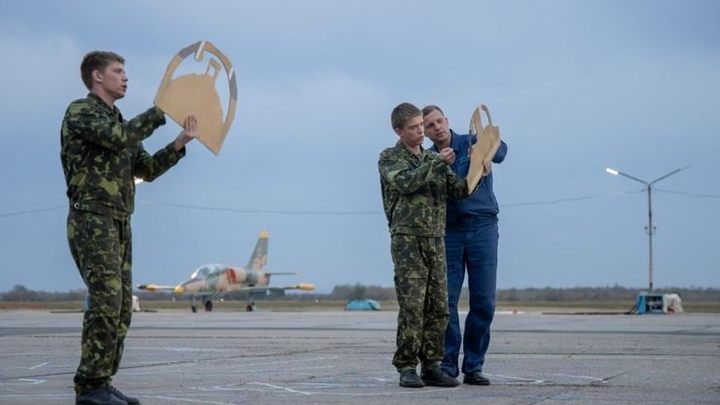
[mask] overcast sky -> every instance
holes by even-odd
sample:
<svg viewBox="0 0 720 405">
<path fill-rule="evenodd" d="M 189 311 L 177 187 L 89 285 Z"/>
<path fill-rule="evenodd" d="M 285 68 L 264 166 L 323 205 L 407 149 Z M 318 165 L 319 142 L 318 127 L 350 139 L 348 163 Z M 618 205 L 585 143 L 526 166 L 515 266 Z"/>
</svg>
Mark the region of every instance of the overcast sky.
<svg viewBox="0 0 720 405">
<path fill-rule="evenodd" d="M 67 203 L 59 153 L 59 126 L 68 103 L 87 94 L 78 74 L 82 55 L 93 49 L 113 50 L 125 56 L 130 88 L 118 105 L 127 119 L 150 107 L 166 66 L 179 49 L 203 38 L 212 42 L 231 59 L 238 77 L 237 115 L 219 157 L 197 143 L 189 145 L 186 158 L 156 182 L 139 185 L 133 219 L 134 283 L 175 283 L 184 280 L 195 267 L 210 262 L 245 265 L 260 230 L 270 231 L 269 271 L 297 271 L 302 275 L 273 278 L 274 285 L 313 281 L 323 293 L 338 284 L 394 285 L 387 226 L 382 210 L 377 163 L 378 153 L 398 140 L 389 123 L 390 110 L 400 102 L 441 105 L 456 132 L 467 132 L 471 111 L 481 102 L 488 104 L 509 150 L 505 163 L 494 166 L 495 191 L 501 206 L 498 287 L 648 286 L 647 198 L 640 183 L 604 172 L 608 166 L 649 181 L 683 166 L 693 166 L 659 183 L 653 195 L 655 287 L 720 287 L 720 180 L 720 3 L 713 1 L 337 1 L 118 1 L 0 1 L 0 115 L 4 127 L 0 134 L 0 292 L 20 283 L 31 289 L 63 291 L 84 286 L 69 253 L 65 232 Z M 144 143 L 151 153 L 171 141 L 180 129 L 171 120 Z"/>
</svg>

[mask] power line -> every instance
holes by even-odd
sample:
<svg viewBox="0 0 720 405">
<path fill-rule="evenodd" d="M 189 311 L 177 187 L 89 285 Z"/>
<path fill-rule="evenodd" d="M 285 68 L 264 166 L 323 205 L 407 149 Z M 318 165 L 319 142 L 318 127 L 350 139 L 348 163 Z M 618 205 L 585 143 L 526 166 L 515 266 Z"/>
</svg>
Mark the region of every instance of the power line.
<svg viewBox="0 0 720 405">
<path fill-rule="evenodd" d="M 64 208 L 67 208 L 67 204 L 63 205 L 44 208 L 36 209 L 19 211 L 4 213 L 0 213 L 0 218 L 16 216 L 44 212 L 52 211 Z"/>
<path fill-rule="evenodd" d="M 140 204 L 155 206 L 162 206 L 203 211 L 229 212 L 243 214 L 295 215 L 315 215 L 319 216 L 323 215 L 336 216 L 361 216 L 384 215 L 384 211 L 346 211 L 324 210 L 280 210 L 258 209 L 247 209 L 231 207 L 197 205 L 138 200 Z M 572 197 L 512 203 L 499 204 L 501 208 L 506 208 L 545 205 L 551 205 L 597 199 L 617 195 L 642 193 L 644 190 L 620 191 Z M 18 211 L 4 213 L 0 213 L 1 218 L 32 214 L 57 210 L 62 209 L 67 209 L 67 204 L 43 208 Z M 686 196 L 696 198 L 710 198 L 719 199 L 720 195 L 710 194 L 701 194 L 661 189 L 654 189 L 655 191 Z"/>
<path fill-rule="evenodd" d="M 140 203 L 148 205 L 166 206 L 180 208 L 208 211 L 221 211 L 248 214 L 267 214 L 290 215 L 335 215 L 339 216 L 356 215 L 376 215 L 383 213 L 380 211 L 324 211 L 320 210 L 316 211 L 273 210 L 255 209 L 247 209 L 227 207 L 209 206 L 156 202 L 144 200 L 141 200 Z"/>
<path fill-rule="evenodd" d="M 588 200 L 601 198 L 614 195 L 627 194 L 633 194 L 642 192 L 642 190 L 638 191 L 629 191 L 611 192 L 607 193 L 573 197 L 555 199 L 549 200 L 545 200 L 526 202 L 515 203 L 499 204 L 500 207 L 518 207 L 522 206 L 543 205 L 552 205 L 561 203 Z"/>
<path fill-rule="evenodd" d="M 207 206 L 157 202 L 142 200 L 141 203 L 149 205 L 155 205 L 209 211 L 223 211 L 239 213 L 247 213 L 297 215 L 385 215 L 383 211 L 299 211 L 277 210 L 245 209 L 227 207 Z M 601 198 L 615 195 L 640 193 L 644 190 L 635 190 L 631 191 L 623 191 L 583 196 L 556 199 L 504 204 L 500 204 L 500 207 L 512 207 L 536 205 L 547 205 Z"/>
<path fill-rule="evenodd" d="M 654 189 L 659 192 L 662 192 L 672 194 L 682 195 L 695 198 L 720 198 L 720 195 L 712 194 L 703 194 L 693 193 L 678 191 L 663 189 L 656 189 L 658 188 Z"/>
</svg>

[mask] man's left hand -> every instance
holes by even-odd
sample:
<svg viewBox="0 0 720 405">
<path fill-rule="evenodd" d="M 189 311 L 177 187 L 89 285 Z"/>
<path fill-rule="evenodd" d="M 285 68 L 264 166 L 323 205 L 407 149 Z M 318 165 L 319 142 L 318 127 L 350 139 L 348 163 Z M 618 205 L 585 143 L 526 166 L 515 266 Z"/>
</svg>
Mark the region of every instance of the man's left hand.
<svg viewBox="0 0 720 405">
<path fill-rule="evenodd" d="M 194 139 L 198 136 L 198 126 L 196 117 L 193 115 L 189 115 L 185 120 L 183 125 L 184 129 L 176 138 L 174 142 L 174 146 L 176 151 L 180 151 L 183 147 Z"/>
<path fill-rule="evenodd" d="M 491 172 L 492 168 L 492 162 L 491 158 L 488 158 L 483 160 L 483 176 L 487 176 Z"/>
</svg>

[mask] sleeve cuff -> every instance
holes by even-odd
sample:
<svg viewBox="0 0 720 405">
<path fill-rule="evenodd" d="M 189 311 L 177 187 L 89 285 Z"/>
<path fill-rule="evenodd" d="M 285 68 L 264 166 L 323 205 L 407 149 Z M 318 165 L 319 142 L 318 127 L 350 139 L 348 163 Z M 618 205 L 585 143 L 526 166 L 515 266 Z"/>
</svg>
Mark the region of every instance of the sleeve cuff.
<svg viewBox="0 0 720 405">
<path fill-rule="evenodd" d="M 186 154 L 186 146 L 183 146 L 180 150 L 176 150 L 175 148 L 174 141 L 169 143 L 166 147 L 166 148 L 169 152 L 174 158 L 175 161 L 177 161 L 184 157 Z"/>
<path fill-rule="evenodd" d="M 152 106 L 148 112 L 151 114 L 153 123 L 158 127 L 165 124 L 166 123 L 165 114 L 159 107 L 156 106 Z"/>
</svg>

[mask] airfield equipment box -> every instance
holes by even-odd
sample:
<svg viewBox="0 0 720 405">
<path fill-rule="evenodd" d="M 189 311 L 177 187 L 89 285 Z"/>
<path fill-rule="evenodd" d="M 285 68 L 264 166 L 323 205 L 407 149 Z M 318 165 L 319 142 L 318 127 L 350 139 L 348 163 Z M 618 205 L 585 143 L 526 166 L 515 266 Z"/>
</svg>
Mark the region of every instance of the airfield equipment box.
<svg viewBox="0 0 720 405">
<path fill-rule="evenodd" d="M 638 295 L 636 304 L 637 314 L 655 313 L 662 314 L 683 313 L 682 300 L 678 294 L 674 293 L 657 294 L 642 292 Z"/>
<path fill-rule="evenodd" d="M 636 305 L 638 314 L 643 314 L 654 313 L 661 314 L 665 313 L 663 309 L 664 307 L 664 294 L 656 294 L 644 292 L 641 292 L 637 297 Z"/>
</svg>

